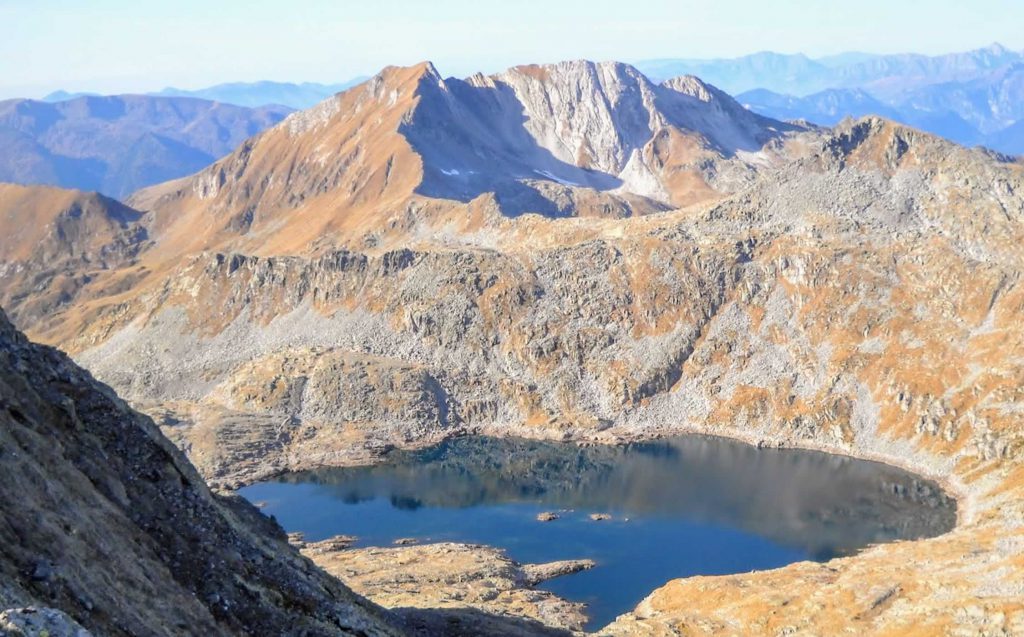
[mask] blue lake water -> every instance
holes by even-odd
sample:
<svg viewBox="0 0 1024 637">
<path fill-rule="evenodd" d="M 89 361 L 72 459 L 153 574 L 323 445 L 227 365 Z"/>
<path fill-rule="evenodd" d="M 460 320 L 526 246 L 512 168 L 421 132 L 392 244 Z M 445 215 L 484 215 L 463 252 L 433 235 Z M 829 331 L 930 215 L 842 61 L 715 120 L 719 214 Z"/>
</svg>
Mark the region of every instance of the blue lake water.
<svg viewBox="0 0 1024 637">
<path fill-rule="evenodd" d="M 475 437 L 459 438 L 425 450 L 391 452 L 383 465 L 293 473 L 240 490 L 289 531 L 301 531 L 312 542 L 340 534 L 359 536 L 359 546 L 390 546 L 397 538 L 480 543 L 504 548 L 513 559 L 525 563 L 589 557 L 599 563 L 595 569 L 545 582 L 539 587 L 588 605 L 589 629 L 601 627 L 671 579 L 695 575 L 729 574 L 776 567 L 802 560 L 824 560 L 853 553 L 871 544 L 939 535 L 955 526 L 956 502 L 930 481 L 887 465 L 810 451 L 760 449 L 738 442 L 701 435 L 614 447 Z M 559 520 L 539 523 L 537 513 L 558 511 Z M 590 513 L 610 513 L 612 520 L 593 522 Z"/>
</svg>

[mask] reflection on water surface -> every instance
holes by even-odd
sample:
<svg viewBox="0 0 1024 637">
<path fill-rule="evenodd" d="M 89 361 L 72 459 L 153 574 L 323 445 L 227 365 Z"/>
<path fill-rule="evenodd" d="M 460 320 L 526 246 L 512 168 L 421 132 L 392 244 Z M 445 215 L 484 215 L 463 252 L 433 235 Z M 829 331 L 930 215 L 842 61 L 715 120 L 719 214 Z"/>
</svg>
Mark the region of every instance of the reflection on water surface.
<svg viewBox="0 0 1024 637">
<path fill-rule="evenodd" d="M 394 451 L 383 465 L 295 473 L 241 490 L 249 500 L 266 502 L 265 512 L 275 515 L 288 531 L 303 531 L 311 541 L 342 533 L 359 536 L 362 545 L 387 545 L 400 536 L 481 543 L 504 547 L 518 562 L 534 562 L 589 557 L 600 563 L 594 570 L 547 582 L 543 588 L 590 605 L 591 628 L 603 625 L 670 579 L 698 574 L 723 574 L 775 567 L 803 559 L 826 560 L 876 543 L 933 536 L 953 528 L 956 518 L 955 502 L 934 483 L 888 465 L 810 451 L 761 449 L 730 440 L 700 436 L 685 437 L 613 447 L 474 437 L 456 439 L 422 451 Z M 556 522 L 540 523 L 535 518 L 539 512 L 564 511 Z M 613 514 L 610 522 L 592 522 L 588 516 L 596 512 Z"/>
</svg>

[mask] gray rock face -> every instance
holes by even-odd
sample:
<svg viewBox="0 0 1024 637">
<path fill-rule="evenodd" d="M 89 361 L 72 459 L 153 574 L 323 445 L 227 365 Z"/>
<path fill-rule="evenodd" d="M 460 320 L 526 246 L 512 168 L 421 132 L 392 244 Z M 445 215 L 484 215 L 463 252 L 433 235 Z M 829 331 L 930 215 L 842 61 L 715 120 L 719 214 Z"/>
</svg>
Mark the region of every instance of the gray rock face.
<svg viewBox="0 0 1024 637">
<path fill-rule="evenodd" d="M 538 145 L 566 163 L 615 175 L 623 169 L 633 152 L 643 147 L 658 128 L 666 124 L 665 119 L 657 110 L 655 86 L 634 68 L 618 63 L 596 63 L 585 61 L 573 61 L 553 65 L 516 67 L 486 79 L 478 78 L 476 84 L 483 86 L 509 86 L 522 108 L 525 128 Z"/>
<path fill-rule="evenodd" d="M 741 152 L 756 153 L 769 141 L 797 128 L 749 112 L 727 95 L 691 76 L 656 86 L 634 68 L 624 64 L 574 61 L 550 65 L 516 67 L 492 76 L 475 75 L 466 80 L 442 79 L 434 69 L 420 82 L 420 100 L 403 132 L 425 161 L 425 180 L 420 191 L 430 195 L 471 197 L 495 188 L 508 202 L 514 184 L 537 181 L 632 194 L 667 204 L 671 201 L 651 151 L 671 131 L 694 136 L 710 157 L 726 162 Z"/>
<path fill-rule="evenodd" d="M 41 608 L 30 607 L 4 610 L 0 614 L 0 632 L 7 637 L 92 637 L 92 633 L 85 629 L 62 611 L 50 608 Z"/>
</svg>

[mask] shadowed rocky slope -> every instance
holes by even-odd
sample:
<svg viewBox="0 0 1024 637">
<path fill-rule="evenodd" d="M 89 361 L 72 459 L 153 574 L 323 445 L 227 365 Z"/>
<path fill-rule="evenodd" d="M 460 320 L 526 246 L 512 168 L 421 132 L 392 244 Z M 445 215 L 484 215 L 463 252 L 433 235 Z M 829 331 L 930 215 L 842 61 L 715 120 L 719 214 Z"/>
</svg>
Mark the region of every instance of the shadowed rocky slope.
<svg viewBox="0 0 1024 637">
<path fill-rule="evenodd" d="M 282 531 L 239 497 L 213 495 L 186 459 L 160 433 L 148 418 L 130 410 L 110 391 L 56 350 L 30 343 L 0 314 L 0 553 L 0 606 L 50 606 L 60 608 L 96 635 L 387 635 L 396 634 L 381 612 L 291 550 Z M 0 617 L 0 629 L 12 630 L 25 623 L 12 611 Z M 36 634 L 53 634 L 56 625 L 37 624 Z M 39 614 L 23 613 L 19 617 L 39 620 Z"/>
</svg>

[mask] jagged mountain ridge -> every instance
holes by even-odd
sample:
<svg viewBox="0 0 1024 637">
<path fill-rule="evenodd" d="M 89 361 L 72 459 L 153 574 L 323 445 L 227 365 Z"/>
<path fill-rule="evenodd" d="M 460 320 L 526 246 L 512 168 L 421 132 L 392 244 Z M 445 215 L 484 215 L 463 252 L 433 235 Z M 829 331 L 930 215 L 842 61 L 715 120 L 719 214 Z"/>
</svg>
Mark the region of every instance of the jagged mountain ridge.
<svg viewBox="0 0 1024 637">
<path fill-rule="evenodd" d="M 425 159 L 425 170 L 431 170 L 418 191 L 443 197 L 459 190 L 463 180 L 470 193 L 483 193 L 500 179 L 545 180 L 564 185 L 581 185 L 601 191 L 617 191 L 644 196 L 668 206 L 687 199 L 690 193 L 673 191 L 662 172 L 667 162 L 684 163 L 681 150 L 664 148 L 686 135 L 697 137 L 708 157 L 732 158 L 740 151 L 755 153 L 781 132 L 796 129 L 755 116 L 738 107 L 732 98 L 694 78 L 683 78 L 658 86 L 628 65 L 574 61 L 555 65 L 515 67 L 495 76 L 476 75 L 465 81 L 444 79 L 432 71 L 439 92 L 422 91 L 422 101 L 403 131 L 416 151 Z M 451 136 L 450 121 L 462 122 L 467 131 L 461 136 Z"/>
<path fill-rule="evenodd" d="M 799 128 L 748 113 L 729 97 L 693 78 L 656 86 L 631 67 L 614 63 L 571 62 L 540 67 L 517 67 L 491 77 L 477 75 L 465 80 L 443 79 L 429 62 L 407 69 L 391 68 L 361 85 L 291 117 L 192 178 L 142 191 L 130 201 L 135 207 L 155 211 L 160 231 L 175 234 L 174 226 L 196 227 L 195 213 L 220 225 L 212 234 L 223 240 L 251 233 L 265 243 L 269 232 L 280 237 L 280 224 L 301 213 L 305 226 L 288 247 L 301 250 L 301 241 L 330 234 L 335 242 L 382 233 L 381 222 L 412 214 L 410 206 L 424 197 L 483 206 L 513 216 L 530 211 L 552 216 L 626 216 L 717 197 L 751 180 L 763 146 Z"/>
</svg>

